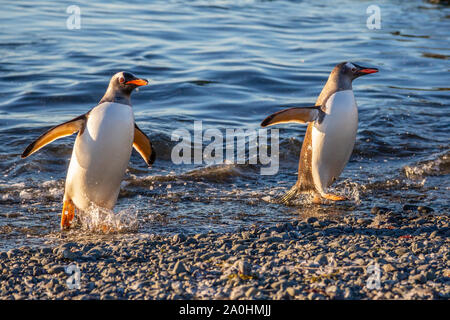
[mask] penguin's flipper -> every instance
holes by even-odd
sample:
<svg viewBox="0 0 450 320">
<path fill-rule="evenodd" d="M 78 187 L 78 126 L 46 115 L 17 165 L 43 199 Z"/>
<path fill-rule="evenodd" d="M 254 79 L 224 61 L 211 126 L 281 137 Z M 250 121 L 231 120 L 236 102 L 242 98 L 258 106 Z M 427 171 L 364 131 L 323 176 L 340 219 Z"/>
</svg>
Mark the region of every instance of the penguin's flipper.
<svg viewBox="0 0 450 320">
<path fill-rule="evenodd" d="M 50 129 L 44 133 L 40 136 L 25 149 L 20 158 L 25 158 L 34 153 L 46 145 L 52 142 L 57 139 L 67 136 L 69 136 L 75 133 L 84 129 L 87 118 L 87 114 L 83 114 L 83 115 L 56 126 Z"/>
<path fill-rule="evenodd" d="M 261 126 L 264 127 L 277 124 L 294 122 L 303 124 L 317 120 L 319 118 L 321 111 L 320 106 L 315 106 L 311 107 L 295 107 L 279 111 L 269 116 L 261 122 Z"/>
<path fill-rule="evenodd" d="M 133 145 L 134 149 L 138 152 L 147 164 L 150 167 L 153 163 L 155 160 L 156 155 L 152 145 L 149 139 L 143 131 L 135 124 L 134 137 Z"/>
</svg>

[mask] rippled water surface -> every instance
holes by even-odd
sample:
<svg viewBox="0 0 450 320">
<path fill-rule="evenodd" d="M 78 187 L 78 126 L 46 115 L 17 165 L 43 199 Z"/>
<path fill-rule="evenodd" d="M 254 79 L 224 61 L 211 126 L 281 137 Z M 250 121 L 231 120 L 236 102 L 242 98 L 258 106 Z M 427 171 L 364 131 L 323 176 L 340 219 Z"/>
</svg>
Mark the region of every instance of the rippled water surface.
<svg viewBox="0 0 450 320">
<path fill-rule="evenodd" d="M 439 214 L 448 214 L 450 160 L 449 142 L 450 134 L 449 99 L 450 81 L 449 48 L 450 10 L 448 6 L 430 4 L 425 1 L 376 1 L 381 9 L 381 30 L 368 30 L 366 9 L 372 2 L 344 0 L 338 1 L 137 1 L 132 3 L 103 1 L 76 1 L 81 10 L 81 30 L 66 28 L 67 8 L 72 2 L 32 1 L 12 1 L 3 3 L 1 11 L 0 56 L 0 249 L 24 245 L 39 245 L 60 239 L 59 223 L 66 172 L 75 136 L 54 142 L 26 160 L 19 159 L 23 149 L 46 129 L 86 112 L 99 101 L 112 74 L 124 70 L 152 80 L 151 84 L 132 95 L 136 122 L 150 136 L 157 153 L 157 160 L 150 170 L 138 155 L 133 153 L 114 216 L 108 215 L 122 230 L 110 237 L 139 237 L 154 233 L 228 231 L 252 225 L 266 225 L 297 219 L 306 215 L 365 215 L 376 205 L 400 210 L 405 203 L 431 206 Z M 264 201 L 287 190 L 296 180 L 297 163 L 305 128 L 300 125 L 279 125 L 281 169 L 276 176 L 261 176 L 259 165 L 176 165 L 171 162 L 171 151 L 176 142 L 170 140 L 174 129 L 186 128 L 192 132 L 194 120 L 203 120 L 203 129 L 216 128 L 224 132 L 228 128 L 257 129 L 262 119 L 285 106 L 312 105 L 333 66 L 340 61 L 350 61 L 381 69 L 379 73 L 355 80 L 354 89 L 359 108 L 359 127 L 354 154 L 334 188 L 352 199 L 342 203 L 317 206 L 305 202 L 289 207 Z M 96 223 L 92 215 L 76 229 L 62 235 L 69 238 L 100 237 L 88 227 Z"/>
</svg>

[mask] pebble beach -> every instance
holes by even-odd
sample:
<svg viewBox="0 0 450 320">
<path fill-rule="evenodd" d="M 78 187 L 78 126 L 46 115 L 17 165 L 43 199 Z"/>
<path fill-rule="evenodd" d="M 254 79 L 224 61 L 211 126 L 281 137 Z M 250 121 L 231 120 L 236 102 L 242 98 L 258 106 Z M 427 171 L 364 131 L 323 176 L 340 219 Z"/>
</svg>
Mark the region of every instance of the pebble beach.
<svg viewBox="0 0 450 320">
<path fill-rule="evenodd" d="M 450 299 L 449 214 L 436 214 L 432 208 L 405 205 L 400 213 L 376 206 L 364 217 L 311 217 L 266 228 L 254 226 L 231 233 L 176 234 L 169 236 L 151 234 L 131 242 L 123 240 L 75 242 L 61 240 L 57 246 L 37 248 L 23 247 L 0 253 L 0 299 L 170 299 L 238 299 L 273 300 L 298 299 L 302 300 L 337 299 Z M 79 271 L 77 281 L 73 267 Z"/>
</svg>

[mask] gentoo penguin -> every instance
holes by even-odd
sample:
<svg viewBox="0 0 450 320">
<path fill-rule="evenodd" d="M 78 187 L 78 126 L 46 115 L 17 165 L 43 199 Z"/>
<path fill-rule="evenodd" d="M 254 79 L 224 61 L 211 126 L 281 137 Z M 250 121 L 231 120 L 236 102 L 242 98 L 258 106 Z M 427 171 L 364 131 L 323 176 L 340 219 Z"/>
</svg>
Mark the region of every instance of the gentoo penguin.
<svg viewBox="0 0 450 320">
<path fill-rule="evenodd" d="M 34 153 L 52 141 L 78 132 L 75 142 L 66 179 L 64 199 L 61 221 L 61 229 L 70 228 L 76 209 L 84 211 L 92 204 L 107 209 L 113 209 L 118 197 L 121 182 L 125 173 L 133 147 L 134 147 L 150 167 L 154 161 L 155 153 L 151 143 L 147 136 L 136 125 L 131 105 L 130 96 L 134 89 L 148 84 L 147 80 L 138 78 L 127 72 L 119 72 L 112 77 L 106 92 L 98 105 L 85 114 L 54 127 L 43 134 L 27 147 L 20 157 L 25 158 Z"/>
<path fill-rule="evenodd" d="M 352 81 L 361 76 L 378 72 L 378 69 L 363 67 L 351 62 L 342 62 L 335 66 L 331 73 L 314 106 L 308 107 L 294 107 L 277 112 L 269 116 L 261 123 L 262 127 L 283 123 L 295 122 L 304 124 L 308 123 L 307 129 L 301 151 L 298 169 L 298 179 L 295 185 L 280 199 L 282 203 L 287 203 L 299 193 L 310 192 L 315 195 L 314 202 L 319 204 L 322 198 L 334 201 L 346 200 L 346 197 L 327 193 L 327 188 L 339 177 L 350 157 L 354 146 L 358 123 L 358 111 L 352 88 Z"/>
</svg>

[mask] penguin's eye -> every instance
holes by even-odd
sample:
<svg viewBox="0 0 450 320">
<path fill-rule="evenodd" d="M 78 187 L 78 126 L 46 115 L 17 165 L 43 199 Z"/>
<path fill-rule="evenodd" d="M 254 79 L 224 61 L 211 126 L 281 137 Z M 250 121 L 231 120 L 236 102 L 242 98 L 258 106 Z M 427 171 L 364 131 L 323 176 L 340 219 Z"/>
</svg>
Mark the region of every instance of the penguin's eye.
<svg viewBox="0 0 450 320">
<path fill-rule="evenodd" d="M 354 67 L 352 67 L 351 70 L 353 73 L 356 72 L 356 68 Z"/>
<path fill-rule="evenodd" d="M 120 83 L 124 83 L 125 80 L 124 77 L 120 77 L 119 80 Z"/>
</svg>

